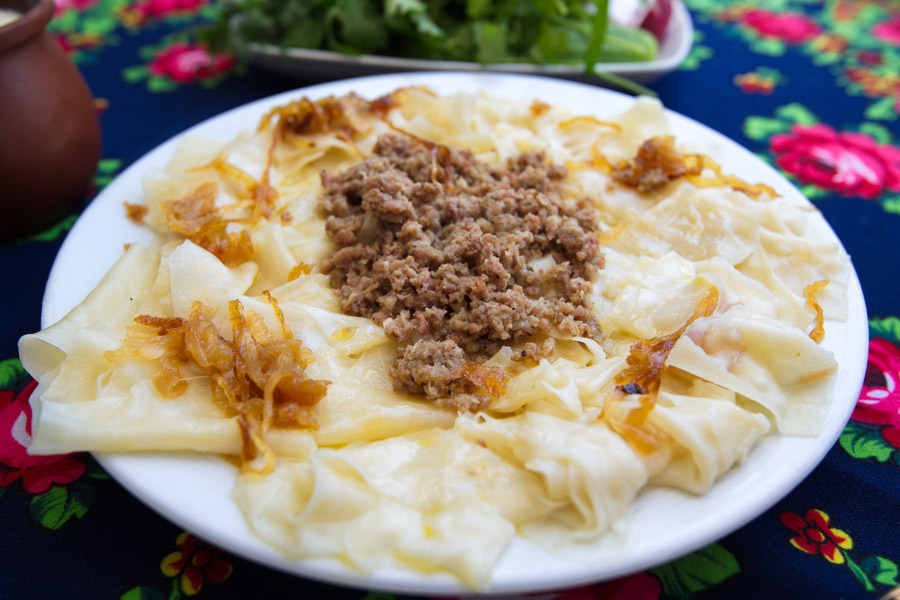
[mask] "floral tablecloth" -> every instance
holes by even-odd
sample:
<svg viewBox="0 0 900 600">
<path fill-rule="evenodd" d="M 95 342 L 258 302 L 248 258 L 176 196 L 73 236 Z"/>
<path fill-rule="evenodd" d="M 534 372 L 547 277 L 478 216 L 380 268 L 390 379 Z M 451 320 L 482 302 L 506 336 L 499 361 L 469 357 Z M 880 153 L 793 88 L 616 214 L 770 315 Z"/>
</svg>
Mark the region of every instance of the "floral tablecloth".
<svg viewBox="0 0 900 600">
<path fill-rule="evenodd" d="M 867 300 L 871 341 L 867 376 L 852 418 L 822 464 L 793 492 L 747 526 L 701 550 L 673 562 L 614 581 L 540 596 L 559 599 L 753 598 L 878 598 L 900 582 L 900 252 L 897 242 L 900 231 L 900 2 L 876 1 L 769 0 L 765 2 L 687 1 L 696 29 L 693 49 L 682 67 L 650 86 L 667 106 L 723 132 L 781 169 L 824 213 L 853 258 Z M 124 491 L 86 454 L 46 457 L 26 456 L 28 398 L 35 385 L 19 364 L 16 345 L 20 335 L 38 330 L 41 296 L 54 256 L 77 215 L 72 215 L 43 233 L 0 247 L 5 284 L 0 306 L 0 598 L 121 598 L 126 599 L 320 597 L 383 599 L 392 595 L 330 586 L 285 575 L 230 555 L 171 525 Z M 104 152 L 96 177 L 95 193 L 142 154 L 196 122 L 251 100 L 311 83 L 244 66 L 229 55 L 212 55 L 188 34 L 187 26 L 208 18 L 217 8 L 207 0 L 59 0 L 51 29 L 83 73 L 94 94 L 104 131 Z"/>
</svg>

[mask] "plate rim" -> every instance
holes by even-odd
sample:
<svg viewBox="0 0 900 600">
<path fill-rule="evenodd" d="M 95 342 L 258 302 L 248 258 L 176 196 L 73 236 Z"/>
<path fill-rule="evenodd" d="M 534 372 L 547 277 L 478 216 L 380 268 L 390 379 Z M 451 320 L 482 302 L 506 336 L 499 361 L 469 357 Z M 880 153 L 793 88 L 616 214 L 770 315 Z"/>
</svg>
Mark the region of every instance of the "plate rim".
<svg viewBox="0 0 900 600">
<path fill-rule="evenodd" d="M 94 453 L 99 463 L 126 489 L 140 501 L 165 518 L 237 555 L 259 564 L 295 575 L 336 585 L 366 589 L 418 594 L 470 594 L 474 591 L 464 587 L 448 576 L 426 576 L 401 570 L 398 575 L 390 570 L 364 575 L 339 565 L 337 575 L 331 560 L 323 559 L 292 561 L 288 564 L 273 564 L 228 543 L 219 542 L 220 535 L 206 527 L 183 522 L 143 488 L 127 472 L 128 460 L 133 454 Z M 45 291 L 42 309 L 42 327 L 61 317 L 59 297 L 55 295 L 65 256 L 77 253 L 79 240 L 99 212 L 116 199 L 118 189 L 147 172 L 146 161 L 152 156 L 171 152 L 180 138 L 247 111 L 261 113 L 265 107 L 303 94 L 317 97 L 373 84 L 392 89 L 408 84 L 409 74 L 377 75 L 325 83 L 291 90 L 249 102 L 204 120 L 155 147 L 129 166 L 92 201 L 67 236 L 53 264 Z M 814 470 L 834 444 L 856 403 L 855 398 L 845 400 L 841 414 L 830 414 L 831 428 L 821 434 L 828 442 L 816 445 L 816 452 L 808 453 L 795 472 L 790 486 L 771 490 L 756 500 L 752 511 L 725 519 L 727 525 L 701 535 L 694 535 L 687 543 L 598 574 L 596 569 L 587 570 L 577 577 L 570 576 L 545 581 L 541 585 L 508 583 L 493 586 L 481 593 L 500 594 L 545 591 L 611 579 L 629 573 L 646 569 L 700 548 L 731 533 L 760 515 L 785 496 Z M 419 81 L 456 79 L 464 82 L 476 79 L 483 88 L 505 81 L 532 82 L 537 80 L 546 86 L 559 86 L 587 94 L 611 95 L 628 100 L 627 95 L 581 83 L 520 74 L 424 72 L 411 75 Z M 859 303 L 861 311 L 850 316 L 866 326 L 855 332 L 854 341 L 863 351 L 861 365 L 849 373 L 857 378 L 844 386 L 859 390 L 863 380 L 868 339 L 867 316 L 861 286 L 851 259 L 851 275 L 848 288 L 852 302 Z M 724 140 L 745 152 L 750 152 L 734 140 L 682 114 L 666 109 L 666 118 L 688 121 L 719 141 Z M 761 162 L 761 166 L 800 197 L 800 191 L 773 168 Z M 831 227 L 815 209 L 836 240 L 844 247 Z M 80 302 L 82 298 L 70 298 L 70 307 Z M 840 365 L 844 370 L 851 365 Z M 734 473 L 734 468 L 723 479 Z M 134 226 L 136 234 L 141 228 Z"/>
</svg>

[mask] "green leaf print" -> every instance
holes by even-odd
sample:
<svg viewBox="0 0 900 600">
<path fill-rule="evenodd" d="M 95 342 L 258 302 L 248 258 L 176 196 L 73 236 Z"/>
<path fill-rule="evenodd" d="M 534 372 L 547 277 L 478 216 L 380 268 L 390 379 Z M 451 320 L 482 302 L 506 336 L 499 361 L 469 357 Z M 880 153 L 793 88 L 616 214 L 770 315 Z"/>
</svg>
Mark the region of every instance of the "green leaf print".
<svg viewBox="0 0 900 600">
<path fill-rule="evenodd" d="M 178 89 L 178 85 L 174 82 L 162 77 L 150 77 L 147 82 L 147 86 L 150 91 L 156 93 L 173 91 Z"/>
<path fill-rule="evenodd" d="M 7 390 L 16 390 L 23 385 L 28 379 L 28 375 L 24 370 L 19 359 L 7 359 L 0 362 L 0 389 Z"/>
<path fill-rule="evenodd" d="M 77 10 L 65 9 L 55 14 L 50 24 L 48 24 L 48 29 L 52 31 L 75 31 L 79 20 L 79 14 Z"/>
<path fill-rule="evenodd" d="M 111 478 L 101 466 L 94 461 L 90 455 L 86 455 L 89 457 L 86 463 L 86 474 L 89 478 L 97 480 L 109 480 Z"/>
<path fill-rule="evenodd" d="M 183 596 L 178 582 L 182 579 L 179 577 L 175 577 L 177 578 L 172 579 L 170 591 L 167 600 L 182 600 Z"/>
<path fill-rule="evenodd" d="M 81 29 L 84 34 L 101 36 L 115 29 L 119 24 L 118 19 L 111 14 L 97 14 L 84 19 Z"/>
<path fill-rule="evenodd" d="M 890 144 L 892 141 L 892 136 L 889 130 L 882 125 L 874 123 L 863 123 L 859 128 L 860 133 L 863 133 L 872 137 L 877 142 L 880 144 Z"/>
<path fill-rule="evenodd" d="M 870 337 L 880 337 L 896 343 L 900 343 L 900 318 L 892 316 L 891 317 L 870 319 L 869 326 Z"/>
<path fill-rule="evenodd" d="M 157 589 L 150 586 L 138 586 L 129 590 L 120 596 L 120 600 L 163 600 L 166 598 L 165 594 Z"/>
<path fill-rule="evenodd" d="M 810 199 L 814 199 L 823 197 L 828 195 L 828 192 L 814 185 L 810 184 L 806 184 L 801 186 L 800 184 L 799 189 L 803 195 Z"/>
<path fill-rule="evenodd" d="M 867 119 L 884 120 L 892 121 L 897 119 L 898 115 L 895 107 L 897 100 L 892 96 L 880 99 L 869 106 L 864 113 Z"/>
<path fill-rule="evenodd" d="M 780 107 L 776 111 L 776 115 L 781 118 L 789 121 L 795 124 L 808 126 L 818 123 L 819 119 L 810 111 L 799 103 L 791 103 Z"/>
<path fill-rule="evenodd" d="M 781 40 L 768 38 L 770 39 L 764 39 L 754 40 L 751 42 L 751 46 L 754 51 L 767 56 L 779 57 L 785 54 L 787 48 L 785 43 Z"/>
<path fill-rule="evenodd" d="M 659 579 L 666 594 L 679 599 L 691 599 L 696 593 L 710 588 L 740 572 L 740 567 L 734 556 L 722 546 L 716 543 L 687 556 L 650 571 Z"/>
<path fill-rule="evenodd" d="M 95 175 L 94 182 L 99 189 L 101 189 L 110 183 L 115 177 L 118 170 L 121 166 L 121 160 L 115 159 L 103 159 L 98 163 L 97 174 Z"/>
<path fill-rule="evenodd" d="M 156 53 L 160 48 L 164 47 L 166 42 L 172 40 L 168 37 L 162 38 L 161 43 L 156 45 L 151 46 L 147 46 L 141 47 L 138 51 L 139 57 L 145 61 L 149 61 L 152 60 Z"/>
<path fill-rule="evenodd" d="M 845 428 L 839 439 L 840 444 L 848 454 L 854 458 L 862 460 L 874 458 L 880 462 L 885 462 L 890 459 L 894 450 L 892 446 L 886 443 L 879 431 L 851 420 Z"/>
<path fill-rule="evenodd" d="M 211 89 L 219 85 L 227 78 L 228 74 L 221 74 L 223 75 L 213 77 L 206 79 L 201 79 L 199 82 L 200 86 L 205 89 Z"/>
<path fill-rule="evenodd" d="M 47 229 L 25 239 L 25 241 L 34 242 L 49 242 L 57 239 L 66 232 L 71 229 L 78 217 L 78 214 L 71 214 Z"/>
<path fill-rule="evenodd" d="M 143 65 L 138 66 L 128 67 L 122 71 L 122 76 L 124 80 L 130 83 L 134 83 L 146 79 L 149 75 L 149 69 Z"/>
<path fill-rule="evenodd" d="M 710 12 L 721 9 L 721 5 L 720 0 L 687 0 L 686 3 L 688 7 L 695 11 L 702 12 Z"/>
<path fill-rule="evenodd" d="M 699 31 L 695 31 L 693 37 L 693 44 L 688 55 L 679 67 L 682 70 L 696 70 L 700 68 L 703 61 L 713 56 L 714 52 L 711 48 L 701 44 L 704 38 L 703 34 Z"/>
<path fill-rule="evenodd" d="M 847 566 L 866 591 L 874 591 L 875 587 L 866 571 L 861 566 L 855 562 L 850 554 L 845 551 L 842 551 Z"/>
<path fill-rule="evenodd" d="M 891 197 L 883 198 L 880 202 L 881 207 L 887 212 L 895 214 L 900 214 L 900 196 L 889 196 Z"/>
<path fill-rule="evenodd" d="M 96 492 L 94 486 L 77 481 L 68 487 L 55 486 L 48 491 L 34 497 L 30 504 L 30 512 L 35 521 L 48 529 L 57 530 L 73 517 L 82 518 L 92 503 Z"/>
<path fill-rule="evenodd" d="M 817 52 L 813 51 L 811 55 L 813 64 L 821 66 L 833 65 L 841 62 L 842 58 L 840 54 L 823 52 Z"/>
<path fill-rule="evenodd" d="M 751 139 L 760 141 L 768 139 L 772 135 L 778 133 L 783 133 L 789 131 L 789 124 L 782 120 L 762 117 L 751 116 L 745 119 L 743 130 L 746 136 Z"/>
<path fill-rule="evenodd" d="M 119 159 L 107 158 L 103 158 L 98 163 L 98 172 L 105 173 L 110 173 L 115 171 L 121 167 L 122 161 Z"/>
<path fill-rule="evenodd" d="M 859 563 L 860 567 L 862 568 L 870 579 L 886 586 L 893 586 L 900 585 L 898 578 L 900 575 L 900 569 L 896 563 L 882 556 L 873 555 L 863 558 Z"/>
</svg>

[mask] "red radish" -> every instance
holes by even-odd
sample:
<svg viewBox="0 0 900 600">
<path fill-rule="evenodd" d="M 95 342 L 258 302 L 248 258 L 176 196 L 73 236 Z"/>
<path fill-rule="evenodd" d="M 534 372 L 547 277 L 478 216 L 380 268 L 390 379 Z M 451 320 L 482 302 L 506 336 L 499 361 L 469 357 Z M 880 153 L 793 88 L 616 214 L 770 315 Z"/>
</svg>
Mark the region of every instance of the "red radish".
<svg viewBox="0 0 900 600">
<path fill-rule="evenodd" d="M 655 0 L 653 5 L 641 23 L 640 27 L 647 30 L 653 34 L 661 42 L 672 14 L 672 4 L 671 0 Z"/>
</svg>

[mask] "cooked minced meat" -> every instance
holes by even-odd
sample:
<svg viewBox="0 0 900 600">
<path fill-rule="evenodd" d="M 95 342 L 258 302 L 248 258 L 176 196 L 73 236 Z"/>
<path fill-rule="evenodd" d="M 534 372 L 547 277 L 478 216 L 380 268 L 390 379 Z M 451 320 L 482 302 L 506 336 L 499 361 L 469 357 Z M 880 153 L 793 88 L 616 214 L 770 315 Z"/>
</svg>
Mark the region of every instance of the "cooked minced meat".
<svg viewBox="0 0 900 600">
<path fill-rule="evenodd" d="M 434 399 L 443 404 L 449 404 L 459 409 L 473 411 L 486 407 L 490 399 L 485 394 L 473 392 L 473 384 L 461 374 L 460 370 L 467 361 L 467 356 L 460 346 L 450 339 L 442 340 L 423 338 L 414 343 L 399 348 L 391 373 L 396 390 L 423 393 L 429 398 Z"/>
<path fill-rule="evenodd" d="M 521 350 L 511 356 L 511 360 L 516 362 L 533 363 L 538 363 L 541 359 L 550 357 L 555 350 L 555 339 L 551 337 L 547 337 L 540 346 L 534 342 L 528 342 L 523 345 Z"/>
<path fill-rule="evenodd" d="M 589 305 L 591 271 L 603 266 L 596 235 L 597 219 L 590 201 L 563 201 L 559 183 L 567 174 L 566 168 L 547 164 L 543 153 L 529 151 L 509 162 L 506 169 L 496 169 L 476 160 L 470 151 L 452 149 L 404 135 L 387 133 L 377 140 L 373 157 L 341 173 L 322 173 L 324 192 L 319 201 L 327 214 L 326 230 L 340 249 L 321 266 L 338 292 L 343 311 L 370 318 L 382 325 L 388 335 L 403 345 L 391 372 L 398 390 L 415 392 L 467 410 L 485 405 L 477 385 L 453 372 L 466 361 L 479 363 L 492 355 L 503 345 L 523 341 L 535 334 L 555 330 L 563 335 L 598 337 L 599 327 Z"/>
</svg>

